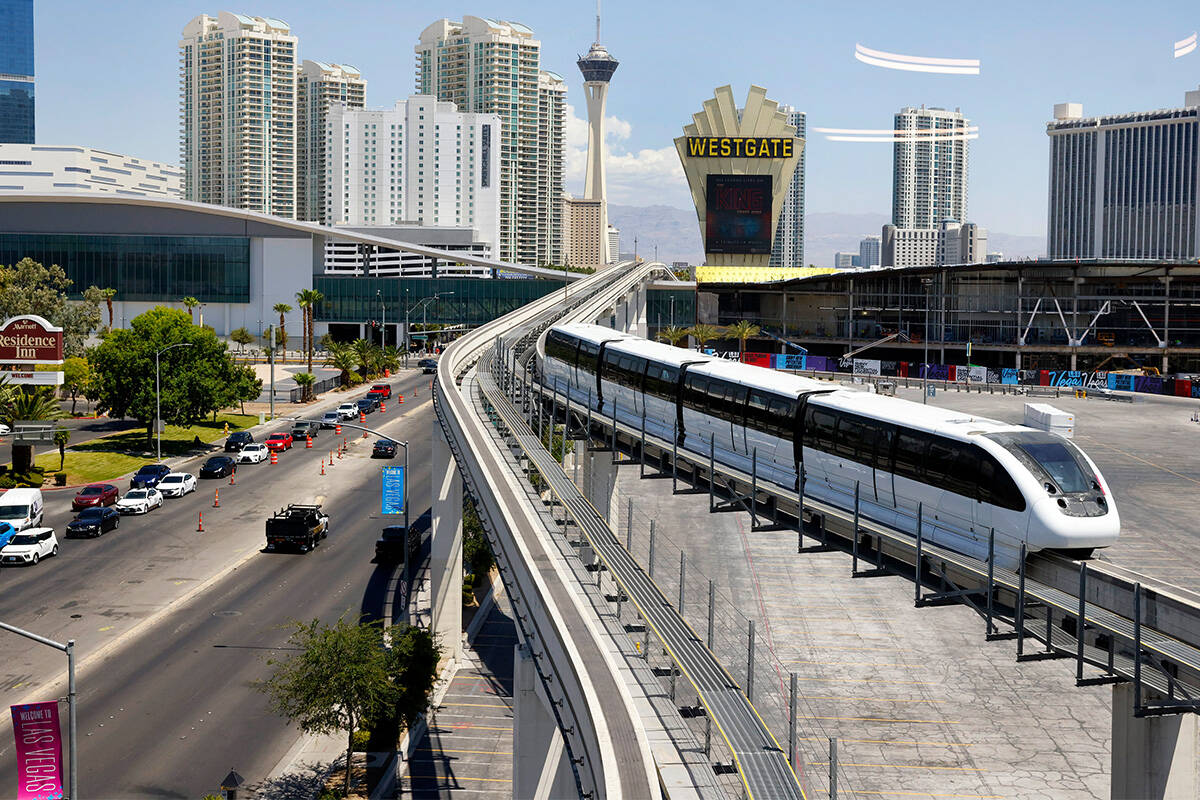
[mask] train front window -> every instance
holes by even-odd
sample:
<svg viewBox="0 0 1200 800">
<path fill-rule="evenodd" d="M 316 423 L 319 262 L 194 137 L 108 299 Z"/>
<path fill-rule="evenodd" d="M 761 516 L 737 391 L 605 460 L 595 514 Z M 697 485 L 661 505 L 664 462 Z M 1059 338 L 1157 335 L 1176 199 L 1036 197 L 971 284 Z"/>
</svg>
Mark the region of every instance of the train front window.
<svg viewBox="0 0 1200 800">
<path fill-rule="evenodd" d="M 1093 490 L 1094 478 L 1082 457 L 1073 445 L 1054 435 L 1030 431 L 1017 433 L 995 434 L 989 436 L 1003 445 L 1036 474 L 1041 473 L 1043 480 L 1048 480 L 1058 492 L 1065 494 L 1084 493 Z"/>
</svg>

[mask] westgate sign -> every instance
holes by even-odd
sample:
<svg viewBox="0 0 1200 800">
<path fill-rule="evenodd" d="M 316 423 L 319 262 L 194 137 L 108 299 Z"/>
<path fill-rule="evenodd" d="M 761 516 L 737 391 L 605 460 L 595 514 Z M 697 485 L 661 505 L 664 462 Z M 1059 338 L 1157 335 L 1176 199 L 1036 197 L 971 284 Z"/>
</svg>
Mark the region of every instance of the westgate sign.
<svg viewBox="0 0 1200 800">
<path fill-rule="evenodd" d="M 796 138 L 791 136 L 785 137 L 708 137 L 688 136 L 687 141 L 687 155 L 692 158 L 701 157 L 716 158 L 720 157 L 747 158 L 787 159 L 793 157 Z"/>
<path fill-rule="evenodd" d="M 37 315 L 21 315 L 6 320 L 0 327 L 0 364 L 63 364 L 63 332 L 61 328 L 52 326 L 50 322 Z"/>
</svg>

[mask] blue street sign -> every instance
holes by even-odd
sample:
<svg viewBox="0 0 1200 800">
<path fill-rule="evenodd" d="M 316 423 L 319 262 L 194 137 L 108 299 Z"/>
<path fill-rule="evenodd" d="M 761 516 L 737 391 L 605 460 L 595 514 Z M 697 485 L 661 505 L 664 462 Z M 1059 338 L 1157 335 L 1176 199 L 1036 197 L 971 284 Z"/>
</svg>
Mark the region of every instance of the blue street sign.
<svg viewBox="0 0 1200 800">
<path fill-rule="evenodd" d="M 401 466 L 387 466 L 382 468 L 382 481 L 381 514 L 403 514 L 405 510 L 405 468 Z"/>
</svg>

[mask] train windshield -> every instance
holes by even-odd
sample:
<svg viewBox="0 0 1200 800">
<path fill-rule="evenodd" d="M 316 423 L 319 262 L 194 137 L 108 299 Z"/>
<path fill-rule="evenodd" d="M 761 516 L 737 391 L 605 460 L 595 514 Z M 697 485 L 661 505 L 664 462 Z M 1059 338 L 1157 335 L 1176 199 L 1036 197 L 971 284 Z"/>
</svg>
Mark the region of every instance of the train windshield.
<svg viewBox="0 0 1200 800">
<path fill-rule="evenodd" d="M 1088 466 L 1075 446 L 1055 435 L 1033 432 L 996 434 L 989 436 L 1002 444 L 1036 474 L 1041 471 L 1063 494 L 1089 492 L 1094 479 Z"/>
</svg>

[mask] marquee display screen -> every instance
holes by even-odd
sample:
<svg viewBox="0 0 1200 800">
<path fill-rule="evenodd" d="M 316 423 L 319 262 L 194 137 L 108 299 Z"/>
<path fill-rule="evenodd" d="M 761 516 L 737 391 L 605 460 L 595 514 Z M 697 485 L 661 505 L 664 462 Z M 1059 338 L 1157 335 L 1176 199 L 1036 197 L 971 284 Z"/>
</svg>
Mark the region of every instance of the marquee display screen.
<svg viewBox="0 0 1200 800">
<path fill-rule="evenodd" d="M 772 177 L 768 175 L 744 175 L 708 174 L 707 178 L 706 197 L 706 252 L 716 254 L 770 254 L 772 245 Z"/>
</svg>

